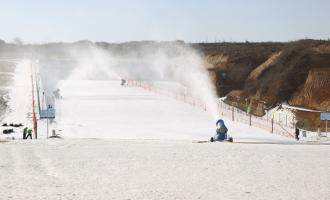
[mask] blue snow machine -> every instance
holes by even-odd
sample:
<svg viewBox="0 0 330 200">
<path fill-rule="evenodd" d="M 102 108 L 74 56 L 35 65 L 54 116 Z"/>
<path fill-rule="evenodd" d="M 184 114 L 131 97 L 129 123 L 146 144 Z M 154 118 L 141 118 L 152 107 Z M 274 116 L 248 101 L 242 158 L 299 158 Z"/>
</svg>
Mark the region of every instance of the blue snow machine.
<svg viewBox="0 0 330 200">
<path fill-rule="evenodd" d="M 233 138 L 228 136 L 227 134 L 228 130 L 224 123 L 225 122 L 221 119 L 219 119 L 216 123 L 217 128 L 216 131 L 216 135 L 210 139 L 211 142 L 220 141 L 222 142 L 223 141 L 233 142 Z"/>
</svg>

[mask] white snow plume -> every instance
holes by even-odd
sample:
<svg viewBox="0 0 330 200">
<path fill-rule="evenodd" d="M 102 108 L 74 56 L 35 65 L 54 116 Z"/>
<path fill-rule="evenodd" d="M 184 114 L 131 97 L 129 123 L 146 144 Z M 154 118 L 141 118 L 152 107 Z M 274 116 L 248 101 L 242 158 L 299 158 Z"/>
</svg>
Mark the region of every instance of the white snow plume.
<svg viewBox="0 0 330 200">
<path fill-rule="evenodd" d="M 92 80 L 105 79 L 118 80 L 122 77 L 126 79 L 132 79 L 152 81 L 172 81 L 177 82 L 185 86 L 190 94 L 201 100 L 205 104 L 207 109 L 216 121 L 218 117 L 218 112 L 216 102 L 215 88 L 211 81 L 205 64 L 199 52 L 187 44 L 177 42 L 159 43 L 155 42 L 137 43 L 132 42 L 123 44 L 115 45 L 105 48 L 100 47 L 96 45 L 89 45 L 82 47 L 70 49 L 68 53 L 76 62 L 76 66 L 67 79 L 94 79 Z M 57 88 L 64 89 L 69 85 L 61 85 Z"/>
<path fill-rule="evenodd" d="M 178 82 L 187 87 L 189 92 L 195 97 L 201 100 L 206 106 L 208 112 L 212 115 L 215 120 L 217 120 L 219 116 L 218 108 L 216 102 L 216 94 L 214 85 L 211 80 L 205 64 L 200 54 L 196 50 L 192 48 L 188 45 L 182 44 L 169 45 L 165 50 L 159 50 L 155 57 L 153 62 L 154 66 L 163 77 L 163 78 Z"/>
<path fill-rule="evenodd" d="M 67 78 L 69 80 L 93 79 L 94 80 L 104 79 L 115 80 L 120 80 L 121 78 L 112 68 L 114 60 L 110 54 L 103 50 L 94 46 L 88 46 L 88 48 L 82 49 L 73 49 L 69 50 L 70 57 L 76 62 L 73 70 Z M 58 89 L 59 88 L 65 89 L 66 85 L 58 85 Z"/>
</svg>

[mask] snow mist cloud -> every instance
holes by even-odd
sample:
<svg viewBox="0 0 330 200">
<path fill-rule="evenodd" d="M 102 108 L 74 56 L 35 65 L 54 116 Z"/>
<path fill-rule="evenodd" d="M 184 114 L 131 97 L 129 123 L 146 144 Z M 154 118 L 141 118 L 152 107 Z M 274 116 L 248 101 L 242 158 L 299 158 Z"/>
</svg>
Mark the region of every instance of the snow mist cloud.
<svg viewBox="0 0 330 200">
<path fill-rule="evenodd" d="M 206 104 L 207 109 L 216 121 L 218 117 L 218 108 L 216 104 L 216 95 L 214 86 L 210 79 L 206 66 L 199 52 L 187 44 L 179 42 L 165 42 L 161 43 L 153 42 L 131 42 L 122 44 L 112 44 L 107 46 L 90 43 L 91 44 L 78 45 L 72 48 L 67 48 L 65 53 L 73 62 L 67 71 L 68 75 L 65 79 L 72 80 L 82 79 L 105 80 L 120 80 L 120 78 L 147 81 L 169 81 L 179 83 L 184 86 L 191 95 Z M 68 85 L 56 84 L 58 88 L 65 89 Z"/>
</svg>

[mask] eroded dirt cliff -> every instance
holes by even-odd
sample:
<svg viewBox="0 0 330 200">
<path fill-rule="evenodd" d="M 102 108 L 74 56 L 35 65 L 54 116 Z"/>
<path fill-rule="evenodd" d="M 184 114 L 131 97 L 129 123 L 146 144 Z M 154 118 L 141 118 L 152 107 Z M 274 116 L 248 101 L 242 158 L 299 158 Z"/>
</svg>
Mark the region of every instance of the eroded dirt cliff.
<svg viewBox="0 0 330 200">
<path fill-rule="evenodd" d="M 227 96 L 228 102 L 238 106 L 242 109 L 246 109 L 246 105 L 253 105 L 254 114 L 259 115 L 264 113 L 257 107 L 270 108 L 280 104 L 286 102 L 293 106 L 302 107 L 321 111 L 330 110 L 330 42 L 326 41 L 306 40 L 287 43 L 248 43 L 226 44 L 200 44 L 195 46 L 204 54 L 209 70 L 213 76 L 217 87 L 217 91 L 220 96 Z M 324 122 L 320 121 L 319 113 L 297 111 L 297 118 L 300 122 L 298 126 L 311 130 L 324 127 Z"/>
</svg>

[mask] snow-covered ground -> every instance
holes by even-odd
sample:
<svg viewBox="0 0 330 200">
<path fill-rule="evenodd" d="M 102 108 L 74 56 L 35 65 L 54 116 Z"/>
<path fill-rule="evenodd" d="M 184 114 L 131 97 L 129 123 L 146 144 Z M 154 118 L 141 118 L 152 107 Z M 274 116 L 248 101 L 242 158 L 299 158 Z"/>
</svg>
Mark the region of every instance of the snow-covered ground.
<svg viewBox="0 0 330 200">
<path fill-rule="evenodd" d="M 203 199 L 207 200 L 216 199 L 257 199 L 308 200 L 313 199 L 328 200 L 330 196 L 330 175 L 329 171 L 330 161 L 330 146 L 324 145 L 291 145 L 275 144 L 195 143 L 188 141 L 137 140 L 71 139 L 53 140 L 16 141 L 0 144 L 0 186 L 1 190 L 0 199 L 22 199 L 26 200 L 53 199 L 79 199 L 83 200 L 110 199 Z"/>
<path fill-rule="evenodd" d="M 0 199 L 145 199 L 329 199 L 330 195 L 330 145 L 311 145 L 304 143 L 297 143 L 291 139 L 271 134 L 264 130 L 236 122 L 224 118 L 230 134 L 237 143 L 199 143 L 210 139 L 215 130 L 214 121 L 208 113 L 196 107 L 139 88 L 121 87 L 119 81 L 65 80 L 60 85 L 63 98 L 56 101 L 57 117 L 50 127 L 60 133 L 63 139 L 46 139 L 45 119 L 39 121 L 39 140 L 22 140 L 20 131 L 12 135 L 17 139 L 0 142 Z M 31 87 L 28 68 L 26 63 L 17 68 L 16 79 L 11 95 L 11 111 L 5 119 L 23 123 L 32 126 L 29 119 L 31 110 Z"/>
<path fill-rule="evenodd" d="M 1 123 L 5 123 L 9 124 L 12 123 L 17 124 L 21 123 L 24 125 L 31 127 L 32 122 L 31 118 L 32 114 L 32 97 L 30 65 L 29 60 L 23 60 L 17 64 L 15 70 L 15 74 L 13 78 L 13 84 L 9 87 L 8 102 L 8 108 L 5 115 L 3 117 Z M 7 135 L 0 134 L 0 140 L 3 138 L 22 138 L 22 131 L 24 127 L 20 127 L 18 128 L 14 128 L 15 132 L 11 134 Z M 7 129 L 11 128 L 13 127 L 1 127 L 0 130 Z"/>
<path fill-rule="evenodd" d="M 61 90 L 63 98 L 57 101 L 56 105 L 57 113 L 57 117 L 54 128 L 61 131 L 62 137 L 79 138 L 105 138 L 128 139 L 155 139 L 178 140 L 207 140 L 215 133 L 215 120 L 211 118 L 208 113 L 198 108 L 170 98 L 156 94 L 140 88 L 128 87 L 124 87 L 120 86 L 119 81 L 76 81 L 66 81 L 60 84 L 66 86 Z M 230 134 L 235 140 L 244 141 L 293 142 L 294 140 L 271 134 L 264 130 L 239 123 L 231 121 L 225 118 Z"/>
</svg>

